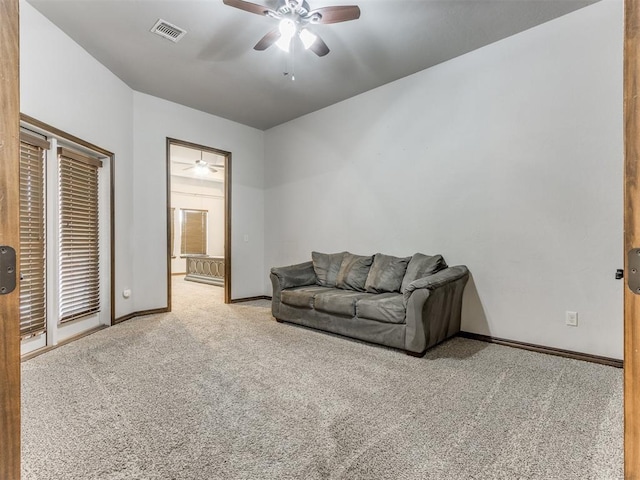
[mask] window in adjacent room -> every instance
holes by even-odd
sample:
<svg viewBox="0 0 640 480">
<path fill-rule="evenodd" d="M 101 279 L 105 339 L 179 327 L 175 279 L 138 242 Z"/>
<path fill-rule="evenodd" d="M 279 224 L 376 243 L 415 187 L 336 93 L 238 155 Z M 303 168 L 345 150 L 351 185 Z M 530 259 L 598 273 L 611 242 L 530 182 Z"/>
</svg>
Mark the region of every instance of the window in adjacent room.
<svg viewBox="0 0 640 480">
<path fill-rule="evenodd" d="M 175 240 L 174 242 L 175 236 L 175 208 L 172 207 L 170 210 L 171 210 L 170 219 L 170 252 L 171 258 L 175 258 L 174 248 Z"/>
<path fill-rule="evenodd" d="M 206 210 L 184 209 L 180 209 L 181 227 L 181 255 L 207 255 L 207 216 L 208 212 Z"/>
</svg>

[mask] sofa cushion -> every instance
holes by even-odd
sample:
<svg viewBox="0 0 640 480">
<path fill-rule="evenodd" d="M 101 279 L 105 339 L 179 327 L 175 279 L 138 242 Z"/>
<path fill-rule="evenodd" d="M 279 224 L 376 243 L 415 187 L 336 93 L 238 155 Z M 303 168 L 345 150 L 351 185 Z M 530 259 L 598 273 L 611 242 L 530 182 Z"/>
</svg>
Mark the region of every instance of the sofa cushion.
<svg viewBox="0 0 640 480">
<path fill-rule="evenodd" d="M 447 265 L 442 255 L 428 256 L 420 253 L 416 253 L 412 257 L 408 264 L 406 272 L 401 285 L 401 291 L 404 292 L 409 284 L 419 278 L 422 278 L 433 274 L 447 267 Z"/>
<path fill-rule="evenodd" d="M 362 256 L 346 253 L 343 259 L 336 281 L 336 286 L 342 289 L 360 291 L 364 291 L 367 277 L 373 261 L 373 256 Z"/>
<path fill-rule="evenodd" d="M 401 258 L 377 253 L 374 257 L 373 262 L 367 277 L 365 285 L 365 291 L 372 293 L 395 292 L 400 292 L 401 285 L 409 262 L 412 257 L 407 257 Z"/>
<path fill-rule="evenodd" d="M 356 306 L 356 314 L 358 318 L 370 319 L 386 323 L 400 324 L 405 323 L 406 313 L 405 305 L 402 294 L 398 293 L 383 293 L 369 296 L 365 298 L 358 299 Z"/>
<path fill-rule="evenodd" d="M 331 254 L 328 254 L 312 251 L 312 261 L 314 270 L 316 274 L 318 284 L 327 287 L 336 287 L 336 279 L 344 257 L 347 252 L 343 252 Z"/>
<path fill-rule="evenodd" d="M 319 311 L 352 317 L 354 317 L 356 313 L 356 302 L 360 299 L 370 295 L 365 293 L 333 289 L 317 294 L 314 300 L 314 308 Z"/>
<path fill-rule="evenodd" d="M 330 290 L 329 288 L 318 286 L 305 286 L 301 287 L 286 289 L 281 292 L 281 299 L 282 303 L 292 306 L 307 308 L 313 308 L 314 304 L 314 298 L 318 293 Z"/>
</svg>

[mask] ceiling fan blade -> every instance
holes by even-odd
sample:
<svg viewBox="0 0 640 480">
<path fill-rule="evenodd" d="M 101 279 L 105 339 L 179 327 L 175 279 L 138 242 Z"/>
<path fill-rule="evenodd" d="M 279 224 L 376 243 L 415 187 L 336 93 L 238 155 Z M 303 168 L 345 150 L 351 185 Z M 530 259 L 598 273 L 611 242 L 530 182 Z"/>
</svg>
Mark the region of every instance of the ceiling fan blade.
<svg viewBox="0 0 640 480">
<path fill-rule="evenodd" d="M 320 57 L 327 55 L 330 51 L 329 47 L 326 44 L 320 37 L 316 35 L 316 39 L 313 44 L 309 47 L 309 50 L 313 51 L 314 53 Z"/>
<path fill-rule="evenodd" d="M 255 50 L 261 51 L 265 50 L 278 41 L 281 35 L 278 27 L 265 35 L 254 47 Z"/>
<path fill-rule="evenodd" d="M 358 6 L 329 6 L 310 11 L 306 18 L 310 18 L 312 23 L 329 24 L 343 22 L 358 19 L 360 16 L 360 10 Z"/>
<path fill-rule="evenodd" d="M 271 9 L 266 6 L 252 3 L 241 0 L 223 0 L 224 4 L 229 6 L 260 15 L 266 15 Z"/>
</svg>

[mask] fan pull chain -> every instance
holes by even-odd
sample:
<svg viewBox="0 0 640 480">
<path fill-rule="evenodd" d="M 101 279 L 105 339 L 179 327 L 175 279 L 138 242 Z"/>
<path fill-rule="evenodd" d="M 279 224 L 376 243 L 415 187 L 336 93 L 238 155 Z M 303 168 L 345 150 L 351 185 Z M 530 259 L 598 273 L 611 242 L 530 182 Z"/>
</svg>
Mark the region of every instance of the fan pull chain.
<svg viewBox="0 0 640 480">
<path fill-rule="evenodd" d="M 291 80 L 295 82 L 295 42 L 292 41 L 291 52 Z"/>
<path fill-rule="evenodd" d="M 290 51 L 287 56 L 285 70 L 283 73 L 284 77 L 291 75 L 291 81 L 295 81 L 295 43 L 292 39 L 290 47 Z"/>
</svg>

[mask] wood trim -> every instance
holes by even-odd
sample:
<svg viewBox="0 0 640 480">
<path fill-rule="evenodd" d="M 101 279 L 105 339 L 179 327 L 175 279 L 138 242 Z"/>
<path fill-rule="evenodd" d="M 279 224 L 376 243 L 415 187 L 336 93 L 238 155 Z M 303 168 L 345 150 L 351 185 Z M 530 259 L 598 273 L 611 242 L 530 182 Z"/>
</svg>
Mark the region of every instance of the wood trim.
<svg viewBox="0 0 640 480">
<path fill-rule="evenodd" d="M 169 312 L 171 309 L 171 300 L 172 294 L 171 279 L 172 275 L 171 266 L 171 249 L 170 226 L 171 218 L 170 214 L 171 204 L 171 164 L 170 145 L 176 145 L 210 152 L 224 157 L 225 173 L 224 192 L 225 212 L 224 227 L 225 249 L 224 255 L 225 265 L 224 294 L 224 301 L 226 305 L 232 303 L 231 296 L 231 209 L 232 153 L 230 152 L 185 141 L 167 137 L 166 142 L 167 195 L 167 250 L 168 254 L 167 265 L 168 303 Z"/>
<path fill-rule="evenodd" d="M 172 311 L 168 307 L 164 308 L 152 309 L 134 312 L 117 318 L 113 321 L 113 325 L 119 324 L 137 317 L 165 313 Z"/>
<path fill-rule="evenodd" d="M 171 211 L 176 209 L 172 209 L 171 198 L 171 155 L 170 148 L 173 141 L 167 136 L 165 145 L 166 159 L 166 197 L 167 217 L 166 221 L 167 239 L 167 310 L 172 311 L 172 258 L 174 258 L 172 246 L 172 232 L 175 237 L 174 224 L 175 218 Z"/>
<path fill-rule="evenodd" d="M 115 317 L 115 298 L 116 294 L 115 289 L 115 270 L 116 272 L 115 263 L 115 185 L 115 156 L 113 153 L 110 158 L 110 167 L 109 171 L 110 175 L 110 186 L 109 190 L 110 196 L 110 254 L 111 258 L 110 267 L 111 271 L 110 288 L 110 306 L 111 310 L 110 315 L 110 325 L 114 325 Z"/>
<path fill-rule="evenodd" d="M 118 318 L 114 320 L 114 325 L 119 324 L 125 321 L 131 320 L 131 319 L 143 316 L 167 313 L 171 311 L 166 307 L 164 308 L 152 309 L 140 311 L 133 312 L 124 316 Z"/>
<path fill-rule="evenodd" d="M 229 302 L 227 303 L 235 304 L 253 301 L 260 300 L 267 300 L 271 301 L 272 300 L 272 296 L 261 295 L 263 296 L 248 297 L 236 299 L 233 299 Z"/>
<path fill-rule="evenodd" d="M 56 349 L 59 347 L 66 345 L 74 341 L 92 334 L 110 327 L 107 325 L 100 325 L 96 327 L 68 338 L 62 341 L 55 345 L 50 346 L 46 346 L 24 355 L 20 358 L 22 362 L 29 360 L 42 354 Z"/>
<path fill-rule="evenodd" d="M 0 244 L 12 246 L 16 251 L 19 266 L 19 133 L 19 4 L 18 0 L 0 0 L 0 193 Z M 19 285 L 12 293 L 0 296 L 0 478 L 4 480 L 18 480 L 20 476 L 20 344 L 19 321 Z"/>
<path fill-rule="evenodd" d="M 625 154 L 624 183 L 624 249 L 625 265 L 628 265 L 628 253 L 632 248 L 640 246 L 640 170 L 638 166 L 640 158 L 640 0 L 625 0 L 624 9 L 624 71 L 623 75 L 624 101 L 624 150 Z M 625 268 L 624 305 L 624 469 L 625 479 L 640 479 L 640 300 L 640 296 L 633 294 L 627 286 L 628 268 Z"/>
<path fill-rule="evenodd" d="M 20 112 L 20 119 L 21 121 L 39 129 L 43 130 L 51 134 L 52 136 L 61 137 L 68 141 L 93 151 L 98 153 L 106 157 L 113 157 L 113 153 L 68 133 L 45 123 L 30 116 Z"/>
<path fill-rule="evenodd" d="M 465 338 L 527 350 L 535 352 L 579 360 L 606 365 L 618 368 L 623 368 L 623 361 L 617 359 L 589 354 L 528 343 L 489 336 L 468 332 L 460 331 L 457 336 Z"/>
<path fill-rule="evenodd" d="M 232 224 L 231 219 L 232 183 L 232 154 L 227 151 L 225 158 L 225 183 L 224 187 L 225 207 L 225 269 L 224 292 L 224 300 L 225 304 L 231 304 L 231 299 L 232 271 L 231 266 L 232 237 L 231 232 Z"/>
</svg>

